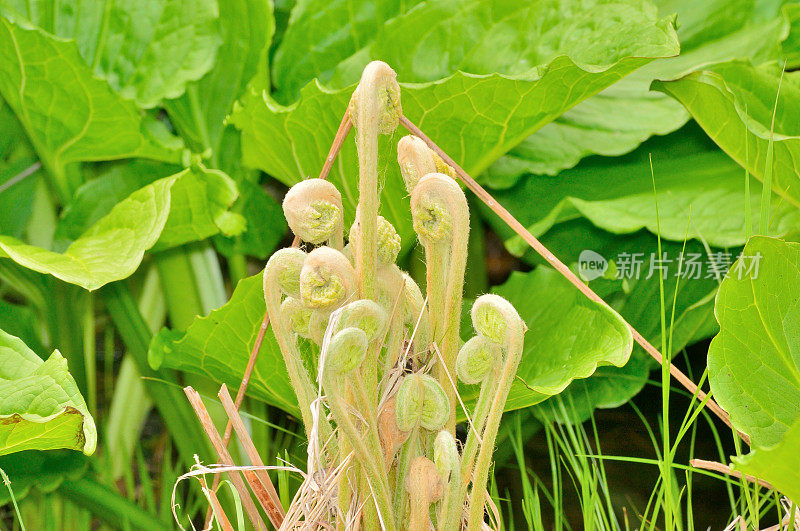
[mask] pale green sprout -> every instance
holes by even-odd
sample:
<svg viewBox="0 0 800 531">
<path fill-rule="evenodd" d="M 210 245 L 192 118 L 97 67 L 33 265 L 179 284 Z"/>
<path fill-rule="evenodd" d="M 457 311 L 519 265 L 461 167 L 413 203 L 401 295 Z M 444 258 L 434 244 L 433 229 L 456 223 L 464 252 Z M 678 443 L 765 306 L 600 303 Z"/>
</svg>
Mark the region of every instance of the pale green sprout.
<svg viewBox="0 0 800 531">
<path fill-rule="evenodd" d="M 378 135 L 393 134 L 401 118 L 400 88 L 390 67 L 375 61 L 365 68 L 361 82 L 351 98 L 348 117 L 355 128 L 359 167 L 359 200 L 351 228 L 344 233 L 341 195 L 334 185 L 320 179 L 307 179 L 290 188 L 283 205 L 288 224 L 298 238 L 314 249 L 285 249 L 275 253 L 264 270 L 264 291 L 267 308 L 299 405 L 310 448 L 322 448 L 313 477 L 338 469 L 335 519 L 328 524 L 342 530 L 355 521 L 363 529 L 461 530 L 483 526 L 486 482 L 500 419 L 521 355 L 525 326 L 512 306 L 498 295 L 483 295 L 476 300 L 471 313 L 476 335 L 462 346 L 459 334 L 469 226 L 469 207 L 452 169 L 418 137 L 408 135 L 398 142 L 398 164 L 410 195 L 413 226 L 426 253 L 426 293 L 395 263 L 402 250 L 400 237 L 390 222 L 379 215 Z M 479 398 L 469 414 L 472 422 L 461 454 L 455 435 L 456 411 L 460 404 L 454 381 L 480 386 Z M 318 356 L 301 353 L 300 348 L 319 349 Z M 306 367 L 307 359 L 319 359 L 319 367 Z M 310 338 L 313 342 L 298 342 L 298 337 Z"/>
</svg>

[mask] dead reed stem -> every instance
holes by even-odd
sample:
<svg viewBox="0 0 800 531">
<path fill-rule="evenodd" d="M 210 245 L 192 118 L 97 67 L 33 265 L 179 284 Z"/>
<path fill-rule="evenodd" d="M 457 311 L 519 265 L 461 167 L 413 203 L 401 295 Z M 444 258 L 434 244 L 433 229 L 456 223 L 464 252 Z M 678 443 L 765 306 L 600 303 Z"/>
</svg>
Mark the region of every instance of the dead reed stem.
<svg viewBox="0 0 800 531">
<path fill-rule="evenodd" d="M 745 479 L 751 482 L 756 483 L 769 490 L 773 490 L 774 488 L 771 484 L 765 481 L 749 475 L 743 474 L 737 471 L 733 470 L 728 466 L 722 463 L 698 459 L 690 459 L 690 465 L 695 468 L 706 470 L 714 471 L 741 479 Z"/>
<path fill-rule="evenodd" d="M 264 467 L 264 463 L 258 453 L 248 432 L 228 391 L 227 386 L 223 384 L 218 395 L 233 427 L 252 465 L 259 467 Z M 267 503 L 262 504 L 273 526 L 278 529 L 283 521 L 285 514 L 280 502 L 279 496 L 266 470 L 258 469 L 253 471 L 267 494 Z"/>
<path fill-rule="evenodd" d="M 222 441 L 199 394 L 192 387 L 186 386 L 184 391 L 217 453 L 220 460 L 225 465 L 234 466 L 232 458 L 227 449 L 223 446 Z M 266 525 L 260 515 L 240 475 L 234 472 L 229 472 L 228 474 L 254 527 L 259 530 L 267 530 Z M 251 470 L 242 472 L 252 486 L 259 482 Z M 260 490 L 257 485 L 254 489 L 257 495 Z"/>
</svg>

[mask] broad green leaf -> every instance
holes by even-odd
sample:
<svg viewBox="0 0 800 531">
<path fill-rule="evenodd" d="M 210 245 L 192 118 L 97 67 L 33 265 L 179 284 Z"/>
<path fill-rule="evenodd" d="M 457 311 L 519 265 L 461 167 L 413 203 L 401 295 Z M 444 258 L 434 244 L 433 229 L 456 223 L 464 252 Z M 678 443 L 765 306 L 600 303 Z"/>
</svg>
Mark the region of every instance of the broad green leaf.
<svg viewBox="0 0 800 531">
<path fill-rule="evenodd" d="M 729 413 L 734 426 L 750 436 L 754 447 L 770 447 L 779 444 L 792 425 L 800 419 L 800 303 L 796 295 L 800 289 L 800 244 L 757 236 L 752 238 L 744 248 L 743 257 L 720 287 L 716 301 L 715 314 L 720 326 L 720 332 L 713 340 L 709 348 L 709 379 L 715 399 Z"/>
<path fill-rule="evenodd" d="M 589 286 L 609 304 L 653 345 L 662 350 L 660 318 L 659 270 L 650 275 L 649 256 L 657 256 L 656 237 L 644 231 L 632 235 L 618 236 L 601 231 L 583 219 L 558 224 L 542 237 L 542 242 L 565 263 L 577 263 L 583 250 L 590 250 L 618 263 L 617 274 L 624 275 L 623 279 L 610 279 L 598 278 L 589 282 Z M 669 339 L 669 327 L 672 304 L 675 299 L 675 319 L 671 335 L 673 355 L 693 343 L 711 336 L 718 331 L 713 314 L 713 303 L 718 283 L 709 265 L 707 252 L 698 242 L 688 242 L 684 251 L 682 243 L 662 241 L 662 250 L 666 255 L 667 276 L 664 280 L 666 315 Z M 581 422 L 587 419 L 595 408 L 615 407 L 626 402 L 641 391 L 651 370 L 659 366 L 642 348 L 636 345 L 629 361 L 623 368 L 611 367 L 600 368 L 589 378 L 573 382 L 559 397 L 543 403 L 536 413 L 563 421 Z M 625 267 L 622 260 L 637 253 L 643 263 L 638 276 L 632 267 Z M 699 271 L 685 262 L 698 255 L 703 266 Z M 712 253 L 727 253 L 728 264 L 737 253 L 712 248 Z M 685 252 L 680 277 L 677 276 L 681 252 Z M 561 411 L 558 400 L 563 400 L 566 411 Z"/>
<path fill-rule="evenodd" d="M 385 22 L 417 5 L 421 0 L 406 0 L 383 2 L 372 0 L 304 0 L 297 3 L 292 10 L 290 23 L 275 54 L 272 67 L 272 77 L 276 88 L 275 99 L 285 104 L 296 99 L 301 88 L 316 76 L 325 83 L 329 80 L 336 65 L 372 41 Z"/>
<path fill-rule="evenodd" d="M 0 455 L 27 450 L 44 450 L 62 448 L 79 450 L 90 456 L 94 452 L 97 441 L 96 427 L 76 384 L 67 369 L 66 359 L 56 349 L 45 362 L 26 346 L 20 339 L 0 330 L 0 420 Z"/>
<path fill-rule="evenodd" d="M 259 274 L 239 281 L 229 302 L 205 317 L 198 317 L 184 334 L 164 329 L 152 341 L 148 355 L 151 366 L 155 368 L 165 367 L 204 375 L 217 382 L 223 382 L 235 390 L 239 386 L 266 309 L 263 294 L 263 277 Z M 270 328 L 265 335 L 248 388 L 249 395 L 289 412 L 298 413 L 295 395 L 290 385 L 281 353 Z"/>
<path fill-rule="evenodd" d="M 556 223 L 585 217 L 599 228 L 617 234 L 626 234 L 645 229 L 668 240 L 698 239 L 716 247 L 741 246 L 745 241 L 745 172 L 738 164 L 710 143 L 703 133 L 687 127 L 668 137 L 653 139 L 628 156 L 614 159 L 588 159 L 554 177 L 532 174 L 511 188 L 495 192 L 493 196 L 535 235 L 542 235 Z M 782 236 L 800 228 L 800 210 L 773 193 L 769 235 Z M 529 248 L 523 240 L 498 223 L 495 215 L 482 206 L 482 212 L 504 237 L 508 234 L 506 244 L 512 254 L 520 255 Z M 749 234 L 757 232 L 762 187 L 759 181 L 751 178 L 750 187 L 751 223 Z M 655 205 L 656 196 L 658 200 L 658 220 Z M 651 176 L 650 161 L 652 157 L 653 171 Z"/>
<path fill-rule="evenodd" d="M 4 255 L 24 267 L 43 273 L 52 275 L 66 282 L 78 285 L 90 290 L 99 288 L 109 282 L 125 278 L 134 272 L 141 261 L 145 251 L 155 244 L 168 218 L 170 202 L 170 188 L 175 181 L 174 177 L 158 181 L 135 192 L 114 207 L 111 212 L 96 223 L 62 253 L 55 252 L 28 244 L 11 237 L 0 236 L 0 247 Z"/>
<path fill-rule="evenodd" d="M 259 175 L 241 168 L 241 156 L 239 132 L 224 123 L 226 117 L 231 111 L 234 101 L 243 94 L 247 85 L 255 76 L 262 75 L 261 82 L 268 82 L 267 50 L 275 29 L 271 3 L 260 0 L 234 0 L 220 4 L 220 17 L 223 39 L 214 67 L 200 80 L 189 85 L 186 93 L 180 99 L 167 101 L 166 106 L 172 121 L 198 152 L 207 151 L 211 165 L 223 169 L 235 180 L 239 193 L 239 199 L 231 210 L 246 219 L 247 230 L 233 239 L 219 234 L 214 240 L 217 247 L 223 254 L 240 253 L 265 259 L 287 231 L 279 204 L 257 183 Z"/>
<path fill-rule="evenodd" d="M 153 249 L 157 251 L 194 241 L 202 240 L 219 233 L 231 236 L 239 234 L 245 229 L 245 221 L 240 215 L 230 212 L 229 208 L 239 196 L 234 181 L 221 171 L 197 167 L 192 167 L 178 174 L 174 184 L 171 188 L 171 199 L 168 219 Z"/>
<path fill-rule="evenodd" d="M 790 30 L 788 35 L 782 43 L 782 50 L 784 59 L 788 70 L 795 70 L 800 64 L 800 4 L 789 4 L 784 9 L 790 24 Z"/>
<path fill-rule="evenodd" d="M 800 418 L 787 431 L 779 443 L 771 447 L 759 448 L 742 457 L 733 457 L 734 468 L 749 475 L 767 480 L 771 483 L 773 487 L 791 499 L 797 504 L 800 499 L 800 457 L 797 452 L 800 447 Z"/>
<path fill-rule="evenodd" d="M 331 81 L 336 87 L 357 81 L 361 70 L 369 59 L 382 59 L 395 68 L 402 82 L 436 82 L 458 72 L 480 75 L 500 74 L 516 81 L 534 81 L 536 85 L 519 84 L 498 84 L 497 91 L 472 93 L 465 86 L 455 93 L 468 92 L 461 111 L 459 100 L 445 101 L 442 118 L 422 101 L 419 113 L 425 113 L 421 128 L 476 177 L 514 145 L 573 106 L 658 58 L 677 55 L 677 40 L 670 18 L 659 18 L 652 5 L 640 1 L 614 0 L 576 2 L 569 0 L 542 0 L 526 3 L 513 2 L 440 0 L 425 3 L 384 25 L 372 44 L 340 65 Z M 457 117 L 459 135 L 470 138 L 473 127 L 504 128 L 495 140 L 490 128 L 482 135 L 485 146 L 465 144 L 459 137 L 453 138 L 452 120 Z M 516 119 L 535 109 L 540 112 L 527 115 L 525 124 L 516 123 Z M 575 68 L 589 75 L 573 78 Z M 406 97 L 404 111 L 411 111 Z"/>
<path fill-rule="evenodd" d="M 797 297 L 800 286 L 800 244 L 758 236 L 749 241 L 739 262 L 742 274 L 732 274 L 722 283 L 717 297 L 715 311 L 721 332 L 713 339 L 709 348 L 709 379 L 715 399 L 729 414 L 734 427 L 751 436 L 753 452 L 740 458 L 733 458 L 735 468 L 770 482 L 773 486 L 796 501 L 800 499 L 800 454 L 797 450 L 800 439 L 800 308 Z"/>
<path fill-rule="evenodd" d="M 23 0 L 3 0 L 0 5 L 10 16 L 28 20 L 35 25 L 64 39 L 74 39 L 85 62 L 91 65 L 96 74 L 106 79 L 120 94 L 144 107 L 154 107 L 164 98 L 176 98 L 182 94 L 187 83 L 199 79 L 212 67 L 220 40 L 217 23 L 218 9 L 216 0 L 130 0 L 110 3 L 75 0 L 60 1 L 48 0 L 32 4 Z"/>
<path fill-rule="evenodd" d="M 705 64 L 736 59 L 750 59 L 757 63 L 780 57 L 780 44 L 789 32 L 789 17 L 781 11 L 782 0 L 707 0 L 699 3 L 691 0 L 655 0 L 660 16 L 677 15 L 676 25 L 682 53 L 677 57 L 657 59 L 600 93 L 581 103 L 523 141 L 490 168 L 487 182 L 494 188 L 511 186 L 524 173 L 555 175 L 560 170 L 574 166 L 581 158 L 593 154 L 616 156 L 629 152 L 652 135 L 662 135 L 676 130 L 688 120 L 689 116 L 683 108 L 663 95 L 650 92 L 650 83 L 655 79 L 672 79 L 688 73 Z"/>
<path fill-rule="evenodd" d="M 548 10 L 550 4 L 491 3 L 491 11 L 480 12 L 480 2 L 428 2 L 419 7 L 414 0 L 400 3 L 352 2 L 302 2 L 295 8 L 286 39 L 277 52 L 274 76 L 277 90 L 273 97 L 284 104 L 297 98 L 300 87 L 314 77 L 337 86 L 353 82 L 369 57 L 387 60 L 405 81 L 430 81 L 459 70 L 472 73 L 502 72 L 502 61 L 512 62 L 522 55 L 520 43 L 544 43 L 554 35 L 578 33 L 574 21 L 586 17 L 604 18 L 591 13 L 596 6 L 581 6 L 580 14 L 569 14 L 570 2 L 560 2 L 558 9 Z M 648 91 L 652 79 L 677 77 L 704 64 L 745 57 L 758 62 L 777 58 L 789 27 L 788 17 L 781 13 L 781 0 L 714 0 L 698 4 L 689 0 L 656 0 L 659 16 L 667 17 L 677 13 L 677 31 L 681 46 L 681 56 L 656 60 L 539 129 L 491 167 L 487 182 L 494 187 L 510 186 L 524 172 L 553 174 L 574 164 L 588 154 L 620 155 L 629 151 L 652 135 L 672 132 L 688 121 L 688 114 L 668 98 Z M 541 27 L 550 30 L 539 39 L 515 38 L 517 18 L 526 8 L 536 9 Z M 486 34 L 481 51 L 462 57 L 462 48 L 468 47 L 473 33 L 481 35 Z M 480 26 L 475 30 L 469 17 L 474 11 L 479 13 Z M 486 30 L 487 25 L 507 14 L 502 23 Z M 421 21 L 424 29 L 416 32 L 408 26 Z M 622 2 L 610 5 L 609 10 L 626 9 Z M 322 24 L 337 31 L 315 31 Z M 378 28 L 376 20 L 389 22 Z M 561 31 L 559 24 L 571 24 Z M 516 40 L 517 46 L 505 45 Z"/>
<path fill-rule="evenodd" d="M 626 364 L 631 353 L 633 340 L 628 328 L 618 314 L 604 306 L 589 300 L 557 272 L 548 268 L 540 267 L 529 273 L 513 273 L 508 281 L 492 291 L 506 298 L 513 304 L 529 328 L 525 336 L 524 354 L 506 405 L 507 411 L 533 405 L 561 392 L 574 380 L 591 376 L 599 366 L 612 365 L 620 367 Z M 473 387 L 461 394 L 469 398 L 476 393 L 477 386 Z"/>
<path fill-rule="evenodd" d="M 12 454 L 0 456 L 0 467 L 9 477 L 17 501 L 24 499 L 34 488 L 43 493 L 48 493 L 58 488 L 65 479 L 73 479 L 84 474 L 88 468 L 89 459 L 80 453 L 64 450 L 38 451 L 31 450 Z M 11 502 L 9 490 L 3 485 L 0 489 L 0 507 Z"/>
<path fill-rule="evenodd" d="M 181 172 L 180 166 L 139 159 L 134 159 L 111 164 L 104 168 L 93 178 L 77 190 L 72 199 L 63 210 L 56 231 L 56 239 L 76 240 L 92 225 L 108 214 L 117 204 L 138 190 L 161 179 Z"/>
<path fill-rule="evenodd" d="M 771 134 L 774 142 L 774 162 L 771 190 L 796 207 L 800 207 L 800 174 L 796 162 L 800 152 L 800 111 L 796 103 L 800 97 L 800 87 L 786 78 L 778 96 L 778 88 L 781 72 L 773 66 L 755 67 L 748 62 L 733 61 L 706 67 L 704 71 L 695 72 L 675 81 L 654 83 L 653 88 L 671 96 L 683 104 L 711 138 L 729 155 L 762 181 L 765 174 L 767 150 Z M 777 108 L 773 130 L 772 117 L 777 95 Z"/>
<path fill-rule="evenodd" d="M 243 219 L 227 210 L 237 197 L 235 185 L 223 172 L 196 167 L 158 180 L 135 191 L 116 204 L 102 217 L 90 225 L 96 215 L 111 205 L 101 193 L 118 193 L 122 198 L 131 186 L 126 173 L 118 174 L 119 179 L 112 183 L 96 180 L 86 184 L 90 192 L 79 194 L 76 206 L 68 212 L 67 225 L 62 234 L 69 235 L 80 233 L 79 237 L 70 243 L 62 253 L 27 244 L 12 237 L 0 236 L 0 247 L 4 255 L 24 267 L 53 276 L 89 290 L 94 290 L 110 282 L 128 277 L 136 270 L 146 250 L 153 248 L 157 250 L 207 238 L 221 231 L 230 234 L 238 234 L 243 228 Z"/>
<path fill-rule="evenodd" d="M 213 158 L 217 158 L 224 127 L 224 120 L 229 113 L 235 100 L 242 95 L 246 86 L 262 66 L 267 67 L 265 53 L 274 32 L 274 23 L 271 3 L 263 0 L 224 0 L 219 7 L 219 23 L 221 27 L 222 42 L 212 69 L 199 80 L 188 85 L 186 93 L 178 99 L 167 101 L 165 105 L 172 121 L 184 137 L 190 140 L 197 153 L 211 148 Z"/>
<path fill-rule="evenodd" d="M 38 29 L 25 28 L 0 16 L 0 93 L 19 119 L 38 154 L 48 170 L 60 174 L 64 172 L 64 166 L 71 162 L 119 159 L 136 156 L 165 160 L 176 160 L 180 154 L 155 142 L 153 133 L 135 105 L 116 94 L 107 82 L 96 77 L 80 56 L 75 43 L 58 39 Z"/>
<path fill-rule="evenodd" d="M 140 189 L 161 179 L 173 176 L 176 180 L 170 189 L 169 217 L 153 249 L 158 250 L 206 238 L 227 229 L 231 220 L 233 233 L 238 232 L 241 219 L 227 211 L 237 196 L 237 190 L 231 179 L 221 172 L 198 167 L 180 171 L 178 166 L 142 160 L 135 160 L 124 163 L 114 164 L 108 170 L 78 189 L 73 200 L 64 211 L 57 227 L 57 235 L 72 240 L 78 239 L 90 226 L 109 213 L 116 204 Z"/>
<path fill-rule="evenodd" d="M 440 57 L 443 44 L 433 37 L 410 53 L 387 42 L 375 49 L 375 54 L 396 67 L 401 81 L 436 80 L 403 85 L 402 110 L 472 175 L 478 175 L 519 141 L 569 108 L 655 58 L 675 54 L 679 51 L 670 21 L 656 19 L 652 10 L 636 2 L 596 1 L 585 3 L 554 1 L 538 2 L 516 10 L 504 4 L 492 10 L 487 2 L 468 2 L 455 6 L 452 1 L 432 2 L 393 20 L 384 31 L 430 36 L 430 20 L 459 27 L 460 45 L 448 63 L 424 65 L 428 68 L 414 67 L 413 56 Z M 235 108 L 231 120 L 242 132 L 242 146 L 245 163 L 263 170 L 289 185 L 319 172 L 353 88 L 332 91 L 312 82 L 300 91 L 300 100 L 287 108 L 274 101 L 264 86 L 255 87 Z M 383 196 L 384 216 L 394 223 L 408 244 L 412 234 L 402 185 L 392 149 L 386 148 L 380 166 L 386 180 Z M 357 194 L 355 149 L 352 140 L 346 142 L 331 177 L 341 190 L 351 220 Z M 563 39 L 559 31 L 548 32 L 538 21 L 544 8 L 551 20 L 556 20 L 555 7 L 575 16 L 573 38 Z M 537 42 L 510 57 L 490 52 L 505 27 L 522 42 Z M 370 56 L 364 56 L 350 66 L 361 66 Z M 468 70 L 474 67 L 476 73 L 451 72 L 458 68 Z M 599 25 L 594 17 L 600 17 L 604 23 Z M 401 135 L 395 134 L 389 145 Z M 491 24 L 483 24 L 485 16 Z"/>
</svg>

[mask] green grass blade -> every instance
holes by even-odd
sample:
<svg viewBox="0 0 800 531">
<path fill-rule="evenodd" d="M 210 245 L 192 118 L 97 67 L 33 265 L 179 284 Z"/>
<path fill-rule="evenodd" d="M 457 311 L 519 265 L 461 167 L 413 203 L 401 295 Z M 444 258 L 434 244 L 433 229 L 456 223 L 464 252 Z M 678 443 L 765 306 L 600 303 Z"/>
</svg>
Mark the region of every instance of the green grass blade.
<svg viewBox="0 0 800 531">
<path fill-rule="evenodd" d="M 774 126 L 780 92 L 785 71 L 785 62 L 781 74 L 776 95 L 773 109 L 769 140 L 767 147 L 765 168 L 761 200 L 761 206 L 759 228 L 759 234 L 767 234 L 769 219 L 770 204 L 772 191 L 772 186 L 774 150 Z"/>
</svg>

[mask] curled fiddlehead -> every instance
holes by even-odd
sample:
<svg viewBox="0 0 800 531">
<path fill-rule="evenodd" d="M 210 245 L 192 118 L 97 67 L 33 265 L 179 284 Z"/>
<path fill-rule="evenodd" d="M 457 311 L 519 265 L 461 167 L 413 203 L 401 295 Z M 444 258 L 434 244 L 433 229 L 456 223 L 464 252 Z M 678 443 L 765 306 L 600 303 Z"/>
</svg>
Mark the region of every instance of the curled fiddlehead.
<svg viewBox="0 0 800 531">
<path fill-rule="evenodd" d="M 355 273 L 349 261 L 341 252 L 329 247 L 319 247 L 309 253 L 300 273 L 300 294 L 302 302 L 308 307 L 314 309 L 332 309 L 341 304 L 348 298 L 352 296 L 355 290 Z"/>
<path fill-rule="evenodd" d="M 378 239 L 377 246 L 377 252 L 379 265 L 383 265 L 394 264 L 401 249 L 401 239 L 393 225 L 382 216 L 378 216 L 378 220 L 377 235 Z"/>
<path fill-rule="evenodd" d="M 448 165 L 419 138 L 413 135 L 407 135 L 398 142 L 397 149 L 399 166 L 407 191 L 411 193 L 421 178 L 430 173 L 442 173 L 455 178 L 455 171 Z"/>
<path fill-rule="evenodd" d="M 312 312 L 312 310 L 304 306 L 300 300 L 293 297 L 286 297 L 280 307 L 280 314 L 286 326 L 293 332 L 304 338 L 311 338 L 311 334 L 309 329 Z"/>
<path fill-rule="evenodd" d="M 501 360 L 502 350 L 499 344 L 484 336 L 475 336 L 466 342 L 460 350 L 456 362 L 456 372 L 460 380 L 467 384 L 477 384 L 483 382 Z"/>
<path fill-rule="evenodd" d="M 274 292 L 279 298 L 281 293 L 289 297 L 299 298 L 300 294 L 299 282 L 300 272 L 305 262 L 307 255 L 304 251 L 296 248 L 286 248 L 277 251 L 272 255 L 265 269 L 264 282 L 264 292 L 275 290 Z M 268 287 L 266 270 L 274 271 L 274 278 L 270 279 Z"/>
<path fill-rule="evenodd" d="M 398 425 L 402 431 L 409 431 L 418 425 L 430 431 L 437 431 L 444 426 L 450 414 L 450 403 L 442 387 L 437 380 L 427 374 L 413 373 L 404 378 L 398 389 L 396 397 L 396 416 Z"/>
<path fill-rule="evenodd" d="M 464 276 L 467 254 L 467 243 L 469 231 L 469 211 L 465 195 L 453 179 L 443 174 L 436 173 L 426 175 L 418 182 L 411 195 L 411 206 L 414 229 L 425 249 L 427 270 L 427 284 L 431 338 L 439 345 L 444 363 L 436 364 L 436 377 L 445 389 L 451 403 L 455 403 L 455 390 L 450 383 L 448 375 L 453 373 L 460 340 L 459 335 Z M 455 409 L 453 408 L 448 424 L 448 431 L 455 432 Z"/>
<path fill-rule="evenodd" d="M 310 438 L 313 421 L 311 406 L 317 394 L 308 372 L 305 367 L 294 336 L 286 320 L 281 314 L 281 292 L 293 297 L 299 296 L 300 276 L 307 254 L 298 249 L 291 248 L 280 250 L 274 253 L 266 265 L 263 275 L 263 287 L 266 306 L 277 342 L 281 350 L 292 385 L 297 397 L 306 434 Z M 323 420 L 320 425 L 321 435 L 328 437 L 331 432 L 330 424 Z"/>
<path fill-rule="evenodd" d="M 295 184 L 287 193 L 283 202 L 283 211 L 287 222 L 292 232 L 302 240 L 316 245 L 327 241 L 335 249 L 341 249 L 343 245 L 343 212 L 341 196 L 336 187 L 331 183 L 325 180 L 317 178 L 311 178 Z"/>
<path fill-rule="evenodd" d="M 377 263 L 378 199 L 379 195 L 377 170 L 378 158 L 378 134 L 391 134 L 396 128 L 402 113 L 400 101 L 400 88 L 396 80 L 396 74 L 387 64 L 375 60 L 365 67 L 359 84 L 350 101 L 350 116 L 356 130 L 356 142 L 359 166 L 359 201 L 355 222 L 358 226 L 358 240 L 354 246 L 355 266 L 361 298 L 374 298 L 375 271 Z"/>
<path fill-rule="evenodd" d="M 479 335 L 499 344 L 503 348 L 504 358 L 497 382 L 491 393 L 480 448 L 472 477 L 472 487 L 470 498 L 469 530 L 478 530 L 483 520 L 485 501 L 484 495 L 495 442 L 504 407 L 522 356 L 524 336 L 526 326 L 512 305 L 505 299 L 497 295 L 489 294 L 478 298 L 473 305 L 471 313 L 474 328 Z M 466 445 L 462 465 L 463 473 L 468 449 Z M 476 404 L 476 419 L 480 413 Z M 466 443 L 470 443 L 469 439 L 474 436 L 471 432 Z M 482 396 L 486 389 L 481 389 Z M 476 425 L 480 425 L 477 419 Z"/>
<path fill-rule="evenodd" d="M 333 335 L 327 352 L 326 367 L 338 374 L 345 375 L 356 369 L 363 362 L 366 352 L 368 341 L 367 333 L 360 328 L 354 327 L 347 327 L 342 329 Z"/>
<path fill-rule="evenodd" d="M 396 130 L 402 112 L 400 98 L 400 87 L 396 80 L 396 74 L 387 64 L 380 61 L 373 61 L 366 66 L 362 73 L 361 81 L 351 97 L 349 108 L 351 119 L 357 128 L 364 125 L 377 127 L 377 134 L 390 135 Z"/>
<path fill-rule="evenodd" d="M 348 327 L 356 327 L 362 330 L 366 333 L 367 341 L 371 342 L 381 337 L 387 324 L 388 318 L 387 314 L 383 307 L 374 301 L 366 299 L 361 299 L 347 304 L 341 309 L 335 326 L 333 331 Z"/>
<path fill-rule="evenodd" d="M 378 267 L 393 264 L 396 260 L 401 248 L 401 239 L 393 225 L 382 216 L 378 216 L 377 221 L 377 245 L 376 249 L 378 261 Z M 351 227 L 349 237 L 350 243 L 348 246 L 351 253 L 356 254 L 355 250 L 361 239 L 360 229 L 361 225 L 357 219 Z"/>
</svg>

